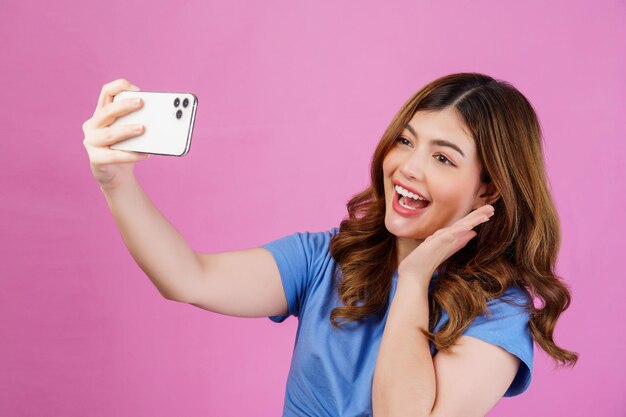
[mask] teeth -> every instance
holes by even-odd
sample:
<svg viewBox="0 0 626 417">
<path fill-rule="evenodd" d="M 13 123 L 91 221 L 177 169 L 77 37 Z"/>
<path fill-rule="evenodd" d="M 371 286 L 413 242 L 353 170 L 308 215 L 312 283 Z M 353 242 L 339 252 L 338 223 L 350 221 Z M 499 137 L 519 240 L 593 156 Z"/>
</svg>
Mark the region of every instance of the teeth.
<svg viewBox="0 0 626 417">
<path fill-rule="evenodd" d="M 401 195 L 411 198 L 415 200 L 420 200 L 427 201 L 427 200 L 397 185 L 394 186 L 395 190 Z"/>
<path fill-rule="evenodd" d="M 404 201 L 406 198 L 406 197 L 399 199 L 399 204 L 403 207 L 410 210 L 416 210 L 418 209 L 409 206 L 404 203 Z"/>
</svg>

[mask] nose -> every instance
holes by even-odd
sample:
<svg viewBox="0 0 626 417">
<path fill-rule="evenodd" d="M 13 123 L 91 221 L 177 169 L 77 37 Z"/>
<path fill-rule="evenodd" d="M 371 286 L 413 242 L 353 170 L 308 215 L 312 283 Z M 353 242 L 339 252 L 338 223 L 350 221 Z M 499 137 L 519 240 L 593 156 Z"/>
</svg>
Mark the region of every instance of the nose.
<svg viewBox="0 0 626 417">
<path fill-rule="evenodd" d="M 407 179 L 420 180 L 424 180 L 424 167 L 426 162 L 419 152 L 414 152 L 410 155 L 400 164 L 399 169 L 400 173 Z"/>
</svg>

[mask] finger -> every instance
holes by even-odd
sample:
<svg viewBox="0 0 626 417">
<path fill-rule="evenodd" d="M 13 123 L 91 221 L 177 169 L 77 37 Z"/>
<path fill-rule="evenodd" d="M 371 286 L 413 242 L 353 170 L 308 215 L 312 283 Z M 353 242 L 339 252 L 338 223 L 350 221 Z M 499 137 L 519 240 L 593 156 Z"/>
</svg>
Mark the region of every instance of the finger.
<svg viewBox="0 0 626 417">
<path fill-rule="evenodd" d="M 452 234 L 455 235 L 462 235 L 473 229 L 472 228 L 471 225 L 463 224 L 456 227 L 452 230 Z"/>
<path fill-rule="evenodd" d="M 118 159 L 120 163 L 127 162 L 136 162 L 143 161 L 149 158 L 151 154 L 130 151 L 116 150 L 112 150 L 117 154 L 113 157 Z"/>
<path fill-rule="evenodd" d="M 135 98 L 130 98 L 128 99 L 120 100 L 106 104 L 103 108 L 97 109 L 96 112 L 92 118 L 92 124 L 96 127 L 104 127 L 109 125 L 115 121 L 119 117 L 137 110 L 143 106 L 143 101 L 140 97 L 138 103 Z"/>
<path fill-rule="evenodd" d="M 433 243 L 430 244 L 455 252 L 466 244 L 469 240 L 477 235 L 477 233 L 466 225 L 462 225 L 452 228 L 448 228 L 445 233 L 439 236 L 432 235 L 426 238 L 423 243 L 430 241 Z"/>
<path fill-rule="evenodd" d="M 122 91 L 127 90 L 140 91 L 138 87 L 134 85 L 129 81 L 125 79 L 121 78 L 108 83 L 103 86 L 98 100 L 97 109 L 104 107 L 107 104 L 112 102 L 115 95 Z"/>
<path fill-rule="evenodd" d="M 477 232 L 473 230 L 472 230 L 465 232 L 463 235 L 459 236 L 457 240 L 457 245 L 458 243 L 459 247 L 457 250 L 463 247 L 473 238 L 477 236 Z"/>
<path fill-rule="evenodd" d="M 470 220 L 467 220 L 461 223 L 458 227 L 459 228 L 466 231 L 470 230 L 477 226 L 490 220 L 490 217 L 486 215 L 482 215 L 481 217 L 475 217 Z"/>
<path fill-rule="evenodd" d="M 471 232 L 477 233 L 472 228 L 476 226 L 474 226 L 469 224 L 462 224 L 452 228 L 449 234 L 449 235 L 451 239 L 456 239 L 461 236 L 463 236 L 468 233 Z"/>
<path fill-rule="evenodd" d="M 495 210 L 493 206 L 492 206 L 488 204 L 480 207 L 476 209 L 469 214 L 470 216 L 472 215 L 482 217 L 486 216 L 489 217 L 494 214 Z"/>
<path fill-rule="evenodd" d="M 127 163 L 133 163 L 145 160 L 149 158 L 151 154 L 130 151 L 118 150 L 103 148 L 95 148 L 93 151 L 92 161 L 100 165 Z"/>
<path fill-rule="evenodd" d="M 484 205 L 474 210 L 464 217 L 456 222 L 452 227 L 462 226 L 466 226 L 472 228 L 476 226 L 489 220 L 493 215 L 495 211 L 492 205 Z"/>
<path fill-rule="evenodd" d="M 139 87 L 135 86 L 127 80 L 122 78 L 115 80 L 104 85 L 101 91 L 98 102 L 97 108 L 101 108 L 108 103 L 112 102 L 114 96 L 120 92 L 125 90 L 140 91 Z"/>
<path fill-rule="evenodd" d="M 118 150 L 112 150 L 110 150 L 114 152 L 113 156 L 115 163 L 134 162 L 137 162 L 145 160 L 149 158 L 151 154 L 130 151 Z"/>
<path fill-rule="evenodd" d="M 98 129 L 93 141 L 94 145 L 101 147 L 106 147 L 130 138 L 142 135 L 144 132 L 144 126 L 140 124 L 125 124 L 127 125 L 111 126 L 100 129 Z"/>
</svg>

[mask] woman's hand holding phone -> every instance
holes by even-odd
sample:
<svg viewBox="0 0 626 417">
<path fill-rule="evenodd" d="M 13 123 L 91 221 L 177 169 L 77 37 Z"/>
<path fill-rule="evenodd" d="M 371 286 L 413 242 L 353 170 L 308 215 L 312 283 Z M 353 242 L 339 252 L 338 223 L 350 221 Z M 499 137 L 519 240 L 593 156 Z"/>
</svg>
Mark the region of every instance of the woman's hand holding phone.
<svg viewBox="0 0 626 417">
<path fill-rule="evenodd" d="M 138 136 L 143 133 L 143 126 L 129 124 L 110 126 L 117 118 L 141 109 L 143 102 L 140 98 L 138 103 L 131 99 L 114 101 L 113 98 L 120 92 L 125 90 L 140 91 L 140 89 L 124 79 L 119 79 L 106 84 L 102 88 L 96 108 L 92 117 L 83 123 L 84 138 L 83 142 L 88 154 L 93 175 L 103 188 L 114 188 L 133 177 L 133 169 L 136 162 L 147 159 L 149 155 L 136 152 L 110 149 L 109 146 L 132 137 Z"/>
</svg>

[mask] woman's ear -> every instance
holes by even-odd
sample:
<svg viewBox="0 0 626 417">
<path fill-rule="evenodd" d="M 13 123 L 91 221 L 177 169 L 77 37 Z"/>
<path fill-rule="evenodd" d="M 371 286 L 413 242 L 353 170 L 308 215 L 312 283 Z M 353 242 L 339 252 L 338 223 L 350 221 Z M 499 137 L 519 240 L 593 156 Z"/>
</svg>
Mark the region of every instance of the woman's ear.
<svg viewBox="0 0 626 417">
<path fill-rule="evenodd" d="M 500 193 L 496 189 L 494 183 L 490 181 L 490 182 L 486 183 L 482 183 L 476 198 L 475 205 L 479 207 L 483 205 L 488 204 L 493 205 L 500 197 Z"/>
</svg>

